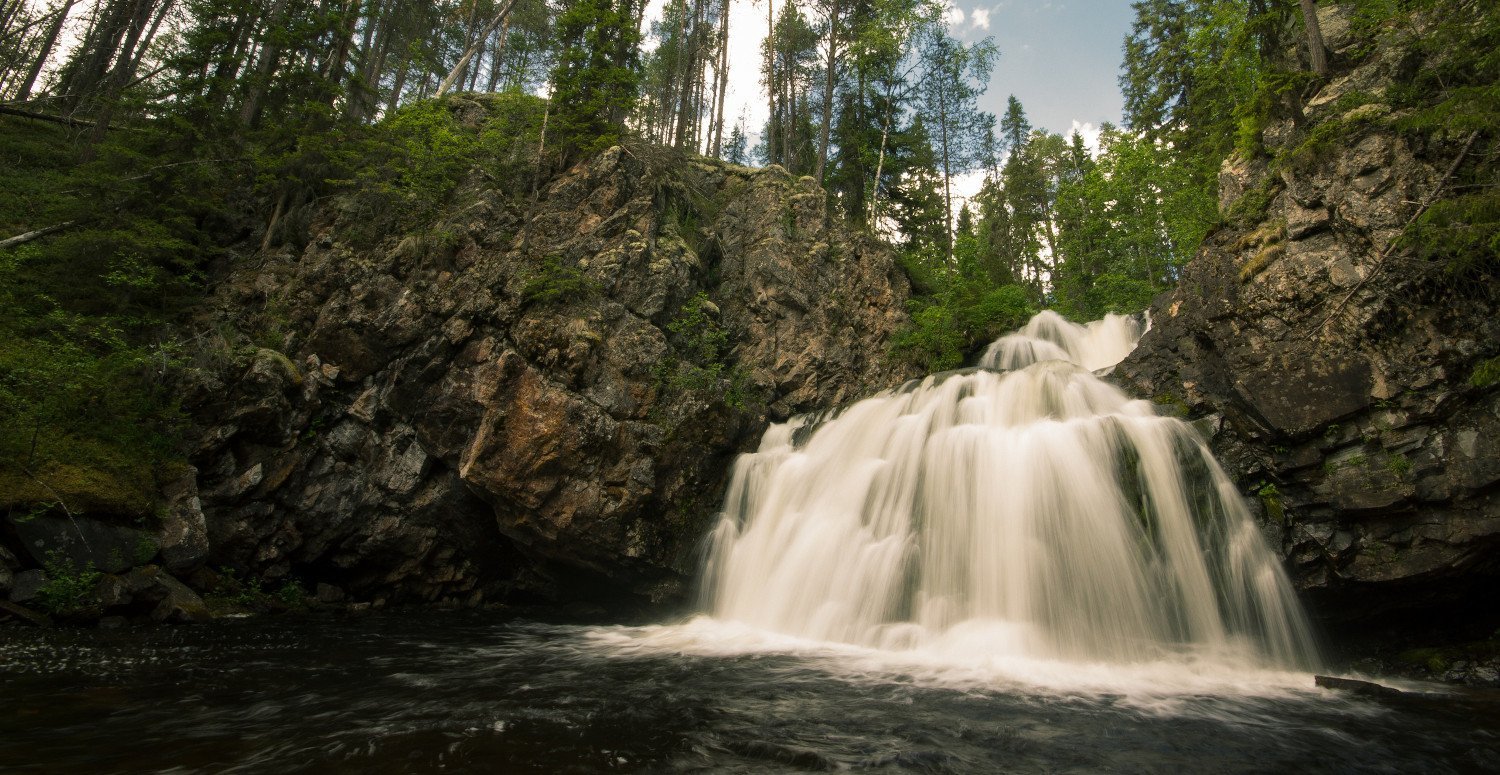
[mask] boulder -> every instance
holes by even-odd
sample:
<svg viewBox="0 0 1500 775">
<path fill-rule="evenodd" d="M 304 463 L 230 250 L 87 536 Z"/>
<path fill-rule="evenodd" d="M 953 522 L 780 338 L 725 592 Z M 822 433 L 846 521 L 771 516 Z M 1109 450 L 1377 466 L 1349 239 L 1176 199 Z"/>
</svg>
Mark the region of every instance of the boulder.
<svg viewBox="0 0 1500 775">
<path fill-rule="evenodd" d="M 69 517 L 65 515 L 45 514 L 25 519 L 12 518 L 13 527 L 23 548 L 37 564 L 59 561 L 79 569 L 90 567 L 106 572 L 119 572 L 151 559 L 157 552 L 157 537 L 150 531 L 132 526 L 115 524 L 85 516 Z"/>
<path fill-rule="evenodd" d="M 40 591 L 47 581 L 46 573 L 39 569 L 34 569 L 15 573 L 9 593 L 9 600 L 16 603 L 31 603 L 37 600 Z"/>
</svg>

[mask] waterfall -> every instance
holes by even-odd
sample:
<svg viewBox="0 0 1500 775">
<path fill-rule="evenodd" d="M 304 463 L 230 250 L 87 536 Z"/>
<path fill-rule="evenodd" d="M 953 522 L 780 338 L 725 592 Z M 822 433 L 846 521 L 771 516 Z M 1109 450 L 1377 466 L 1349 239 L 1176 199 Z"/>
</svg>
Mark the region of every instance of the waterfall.
<svg viewBox="0 0 1500 775">
<path fill-rule="evenodd" d="M 1125 357 L 1141 334 L 1141 323 L 1119 315 L 1081 327 L 1046 311 L 987 349 L 980 368 L 937 374 L 853 404 L 831 418 L 800 417 L 768 428 L 757 451 L 738 459 L 709 551 L 704 593 L 711 616 L 793 636 L 893 650 L 949 649 L 1047 659 L 1120 663 L 1183 657 L 1234 658 L 1268 666 L 1303 667 L 1315 660 L 1307 623 L 1282 569 L 1265 545 L 1239 493 L 1188 424 L 1156 414 L 1151 403 L 1132 399 L 1094 375 Z"/>
</svg>

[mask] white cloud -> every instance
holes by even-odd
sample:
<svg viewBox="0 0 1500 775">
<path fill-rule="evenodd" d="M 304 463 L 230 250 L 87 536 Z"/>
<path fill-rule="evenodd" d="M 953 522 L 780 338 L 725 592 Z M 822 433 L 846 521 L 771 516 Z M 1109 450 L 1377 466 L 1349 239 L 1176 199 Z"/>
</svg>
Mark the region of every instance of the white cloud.
<svg viewBox="0 0 1500 775">
<path fill-rule="evenodd" d="M 982 8 L 975 8 L 970 14 L 972 28 L 989 30 L 990 26 L 990 9 Z"/>
<path fill-rule="evenodd" d="M 957 6 L 954 0 L 943 0 L 942 4 L 944 7 L 944 16 L 950 28 L 956 28 L 962 25 L 966 17 L 965 12 Z"/>
<path fill-rule="evenodd" d="M 1100 143 L 1101 129 L 1091 122 L 1084 122 L 1074 119 L 1071 123 L 1071 127 L 1067 135 L 1070 139 L 1074 131 L 1081 135 L 1091 154 L 1097 156 L 1100 150 Z"/>
</svg>

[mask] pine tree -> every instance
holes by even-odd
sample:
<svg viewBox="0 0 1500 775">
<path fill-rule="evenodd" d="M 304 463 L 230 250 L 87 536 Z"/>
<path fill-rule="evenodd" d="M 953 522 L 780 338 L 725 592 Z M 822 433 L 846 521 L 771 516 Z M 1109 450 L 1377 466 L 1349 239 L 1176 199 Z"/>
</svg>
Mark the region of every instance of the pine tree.
<svg viewBox="0 0 1500 775">
<path fill-rule="evenodd" d="M 626 118 L 635 105 L 639 80 L 637 65 L 639 40 L 631 0 L 577 0 L 557 18 L 557 33 L 562 51 L 553 72 L 551 133 L 556 139 L 553 143 L 566 163 L 616 144 L 621 136 Z"/>
</svg>

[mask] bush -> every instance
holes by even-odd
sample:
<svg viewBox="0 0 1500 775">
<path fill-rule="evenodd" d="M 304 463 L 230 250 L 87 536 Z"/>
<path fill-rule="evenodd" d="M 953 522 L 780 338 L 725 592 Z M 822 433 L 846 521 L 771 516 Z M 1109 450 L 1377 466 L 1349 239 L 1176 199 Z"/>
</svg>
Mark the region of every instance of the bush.
<svg viewBox="0 0 1500 775">
<path fill-rule="evenodd" d="M 574 266 L 564 266 L 558 257 L 550 256 L 545 258 L 539 271 L 528 279 L 522 289 L 521 295 L 524 302 L 546 304 L 559 303 L 579 298 L 598 291 L 598 285 Z"/>
<path fill-rule="evenodd" d="M 78 613 L 89 608 L 94 589 L 103 575 L 90 563 L 79 569 L 59 551 L 50 552 L 44 566 L 48 580 L 38 589 L 37 598 L 40 607 L 47 612 L 58 615 L 66 615 Z"/>
<path fill-rule="evenodd" d="M 671 392 L 716 391 L 725 404 L 735 409 L 745 409 L 756 399 L 747 375 L 736 367 L 730 367 L 725 361 L 730 349 L 729 332 L 722 327 L 714 316 L 716 308 L 704 292 L 700 292 L 681 306 L 677 316 L 665 326 L 673 346 L 672 353 L 655 368 L 659 388 Z"/>
</svg>

